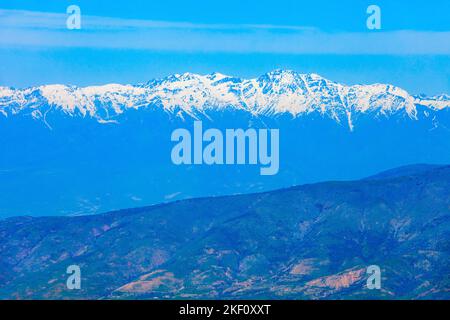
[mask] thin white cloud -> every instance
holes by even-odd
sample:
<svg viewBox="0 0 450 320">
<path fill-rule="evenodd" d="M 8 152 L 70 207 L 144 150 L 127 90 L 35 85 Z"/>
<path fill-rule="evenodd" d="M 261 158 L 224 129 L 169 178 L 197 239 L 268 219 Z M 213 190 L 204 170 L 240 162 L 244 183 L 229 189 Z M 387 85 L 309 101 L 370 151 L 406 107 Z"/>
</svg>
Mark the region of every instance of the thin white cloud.
<svg viewBox="0 0 450 320">
<path fill-rule="evenodd" d="M 249 30 L 253 29 L 297 31 L 315 30 L 317 28 L 301 26 L 258 24 L 204 24 L 185 22 L 162 21 L 154 20 L 124 19 L 120 18 L 82 15 L 83 27 L 90 30 L 109 30 L 113 29 L 117 31 L 133 30 L 137 29 L 141 30 L 152 29 L 182 29 L 205 30 L 237 30 L 244 29 Z M 0 9 L 0 26 L 6 27 L 25 28 L 38 28 L 58 30 L 59 29 L 66 29 L 66 20 L 69 14 L 19 10 L 8 10 Z"/>
<path fill-rule="evenodd" d="M 195 52 L 265 53 L 320 54 L 450 54 L 450 32 L 414 31 L 410 30 L 378 32 L 325 32 L 312 27 L 295 26 L 216 24 L 199 24 L 184 22 L 169 22 L 89 16 L 82 15 L 82 30 L 66 30 L 67 14 L 11 10 L 0 10 L 0 47 L 6 48 L 19 46 L 46 47 L 108 48 L 115 49 L 140 49 L 160 51 Z"/>
</svg>

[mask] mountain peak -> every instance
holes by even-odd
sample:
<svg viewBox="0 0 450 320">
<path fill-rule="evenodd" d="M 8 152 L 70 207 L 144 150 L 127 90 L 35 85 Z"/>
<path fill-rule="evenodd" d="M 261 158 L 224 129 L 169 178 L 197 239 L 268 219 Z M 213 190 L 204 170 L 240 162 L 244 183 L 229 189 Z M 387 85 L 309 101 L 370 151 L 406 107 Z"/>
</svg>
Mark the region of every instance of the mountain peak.
<svg viewBox="0 0 450 320">
<path fill-rule="evenodd" d="M 299 75 L 299 73 L 295 71 L 288 69 L 275 69 L 271 71 L 270 71 L 265 74 L 266 75 L 270 77 L 283 77 L 285 76 L 294 77 Z"/>
</svg>

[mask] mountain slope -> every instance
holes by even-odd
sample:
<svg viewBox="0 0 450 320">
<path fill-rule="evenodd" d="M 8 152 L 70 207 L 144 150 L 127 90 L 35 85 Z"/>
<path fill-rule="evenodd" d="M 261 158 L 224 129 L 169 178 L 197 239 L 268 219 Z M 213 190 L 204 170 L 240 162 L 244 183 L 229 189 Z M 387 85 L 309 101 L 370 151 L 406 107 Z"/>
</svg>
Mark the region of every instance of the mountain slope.
<svg viewBox="0 0 450 320">
<path fill-rule="evenodd" d="M 392 178 L 410 175 L 415 175 L 425 173 L 428 171 L 431 171 L 440 167 L 440 165 L 422 164 L 416 164 L 414 165 L 408 165 L 393 169 L 384 171 L 372 176 L 365 178 L 365 180 L 384 179 Z"/>
<path fill-rule="evenodd" d="M 440 166 L 429 170 L 406 170 L 405 175 L 372 180 L 312 184 L 257 194 L 187 200 L 154 206 L 81 217 L 12 218 L 0 221 L 0 250 L 2 259 L 0 265 L 0 298 L 206 298 L 279 298 L 302 299 L 339 298 L 446 299 L 450 298 L 450 166 Z M 69 291 L 65 288 L 66 266 L 77 263 L 82 269 L 82 290 Z M 379 265 L 382 271 L 382 290 L 367 290 L 365 268 L 373 264 Z"/>
<path fill-rule="evenodd" d="M 86 117 L 92 117 L 103 123 L 116 122 L 123 113 L 130 109 L 153 108 L 164 110 L 181 117 L 185 114 L 194 117 L 199 117 L 209 112 L 226 109 L 243 110 L 253 115 L 261 115 L 290 114 L 294 116 L 313 113 L 318 113 L 346 123 L 353 129 L 352 114 L 372 112 L 382 115 L 387 115 L 403 111 L 408 117 L 416 119 L 419 105 L 431 111 L 441 110 L 450 107 L 450 98 L 447 94 L 434 97 L 412 96 L 402 89 L 388 84 L 359 85 L 347 86 L 326 79 L 316 74 L 302 74 L 286 70 L 275 70 L 255 79 L 242 79 L 215 73 L 204 76 L 195 74 L 174 75 L 158 80 L 154 80 L 142 85 L 127 85 L 113 84 L 80 88 L 75 86 L 57 85 L 48 85 L 20 90 L 4 87 L 0 88 L 0 113 L 9 116 L 24 113 L 45 121 L 47 113 L 55 109 L 65 114 Z"/>
</svg>

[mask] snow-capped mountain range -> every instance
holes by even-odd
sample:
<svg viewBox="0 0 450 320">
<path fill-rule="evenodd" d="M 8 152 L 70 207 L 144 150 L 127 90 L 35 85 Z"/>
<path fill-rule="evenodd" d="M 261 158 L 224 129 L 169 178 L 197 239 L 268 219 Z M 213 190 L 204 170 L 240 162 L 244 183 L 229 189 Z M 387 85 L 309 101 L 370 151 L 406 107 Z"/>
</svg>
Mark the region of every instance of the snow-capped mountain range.
<svg viewBox="0 0 450 320">
<path fill-rule="evenodd" d="M 450 97 L 446 95 L 433 97 L 413 96 L 398 87 L 382 84 L 346 86 L 323 78 L 315 74 L 300 74 L 290 71 L 276 70 L 255 79 L 240 79 L 216 73 L 207 75 L 183 74 L 135 85 L 112 84 L 100 86 L 80 87 L 61 85 L 49 85 L 24 89 L 0 88 L 0 140 L 2 147 L 0 162 L 0 216 L 25 215 L 86 214 L 197 197 L 259 192 L 319 181 L 358 179 L 386 169 L 408 164 L 421 163 L 450 164 Z M 258 166 L 179 166 L 172 164 L 171 153 L 175 142 L 171 141 L 173 130 L 180 128 L 192 129 L 192 119 L 204 120 L 204 128 L 226 129 L 231 128 L 275 128 L 280 130 L 280 169 L 277 175 L 261 178 Z"/>
<path fill-rule="evenodd" d="M 438 111 L 450 107 L 450 96 L 445 94 L 432 97 L 410 95 L 404 89 L 388 84 L 354 85 L 348 86 L 328 80 L 316 74 L 302 74 L 287 70 L 275 70 L 254 79 L 243 79 L 216 73 L 205 75 L 186 73 L 181 75 L 175 74 L 162 79 L 149 81 L 145 84 L 133 85 L 110 84 L 99 86 L 80 87 L 57 84 L 19 89 L 0 87 L 0 113 L 7 117 L 20 114 L 26 114 L 45 121 L 46 113 L 57 110 L 71 116 L 92 117 L 101 123 L 114 122 L 128 109 L 159 108 L 182 118 L 185 114 L 195 118 L 211 111 L 230 109 L 243 110 L 255 116 L 262 115 L 269 116 L 286 113 L 295 117 L 316 112 L 331 117 L 337 121 L 346 120 L 352 129 L 352 114 L 372 112 L 387 115 L 400 112 L 415 120 L 418 116 L 418 105 L 434 111 Z"/>
</svg>

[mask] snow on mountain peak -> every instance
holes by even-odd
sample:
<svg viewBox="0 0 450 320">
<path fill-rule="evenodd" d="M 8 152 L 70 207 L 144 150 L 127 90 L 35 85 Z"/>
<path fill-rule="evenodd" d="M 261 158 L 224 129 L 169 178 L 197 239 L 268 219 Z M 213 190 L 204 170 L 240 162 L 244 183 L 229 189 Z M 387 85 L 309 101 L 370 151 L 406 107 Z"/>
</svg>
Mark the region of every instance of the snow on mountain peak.
<svg viewBox="0 0 450 320">
<path fill-rule="evenodd" d="M 130 108 L 160 108 L 178 115 L 186 113 L 194 117 L 211 111 L 229 108 L 247 111 L 256 116 L 289 113 L 294 117 L 315 112 L 329 116 L 339 121 L 344 117 L 352 129 L 352 115 L 356 113 L 374 112 L 387 115 L 392 113 L 404 111 L 407 116 L 416 118 L 419 105 L 435 111 L 450 107 L 450 97 L 446 95 L 431 97 L 410 95 L 403 89 L 387 84 L 357 85 L 349 86 L 330 81 L 316 74 L 301 74 L 294 71 L 277 69 L 254 79 L 242 79 L 218 73 L 203 75 L 188 73 L 171 75 L 162 79 L 149 81 L 144 85 L 130 85 L 112 84 L 84 87 L 68 86 L 59 84 L 19 89 L 0 87 L 0 113 L 6 116 L 27 113 L 38 118 L 52 108 L 70 115 L 90 116 L 103 123 L 108 122 L 118 115 Z"/>
</svg>

